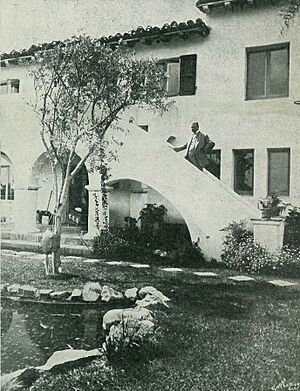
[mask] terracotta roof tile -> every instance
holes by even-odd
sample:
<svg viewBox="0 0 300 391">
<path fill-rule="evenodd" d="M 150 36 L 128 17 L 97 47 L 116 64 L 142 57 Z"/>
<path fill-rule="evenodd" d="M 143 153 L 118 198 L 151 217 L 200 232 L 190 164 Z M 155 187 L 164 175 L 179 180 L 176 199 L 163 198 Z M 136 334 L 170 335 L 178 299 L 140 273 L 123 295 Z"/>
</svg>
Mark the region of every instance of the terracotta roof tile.
<svg viewBox="0 0 300 391">
<path fill-rule="evenodd" d="M 211 29 L 199 18 L 194 21 L 190 20 L 178 23 L 174 20 L 170 24 L 166 23 L 161 27 L 153 26 L 148 26 L 144 27 L 140 26 L 128 32 L 122 34 L 118 33 L 114 35 L 104 36 L 98 39 L 100 43 L 109 44 L 111 45 L 124 44 L 131 46 L 139 42 L 146 44 L 150 44 L 153 42 L 168 41 L 173 37 L 178 36 L 184 39 L 188 38 L 192 34 L 197 34 L 203 37 L 207 36 Z M 24 49 L 20 51 L 16 51 L 14 50 L 9 53 L 3 53 L 1 56 L 1 66 L 5 65 L 4 60 L 12 61 L 17 58 L 24 57 L 33 56 L 35 52 L 42 50 L 48 50 L 53 48 L 58 45 L 65 45 L 65 43 L 60 41 L 54 41 L 49 43 L 45 43 L 38 45 L 33 45 L 28 49 Z"/>
</svg>

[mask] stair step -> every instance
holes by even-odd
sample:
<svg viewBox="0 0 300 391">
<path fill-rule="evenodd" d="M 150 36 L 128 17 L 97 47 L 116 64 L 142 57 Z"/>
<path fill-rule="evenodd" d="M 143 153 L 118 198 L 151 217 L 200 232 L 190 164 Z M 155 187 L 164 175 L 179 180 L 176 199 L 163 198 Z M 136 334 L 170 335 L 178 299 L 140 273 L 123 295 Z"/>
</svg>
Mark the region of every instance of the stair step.
<svg viewBox="0 0 300 391">
<path fill-rule="evenodd" d="M 39 243 L 30 241 L 20 240 L 15 240 L 1 239 L 1 249 L 17 250 L 37 252 L 41 253 L 42 251 Z M 92 253 L 91 249 L 89 247 L 81 245 L 70 245 L 62 244 L 61 249 L 61 254 L 66 256 L 71 255 L 86 257 L 86 256 L 91 257 Z"/>
<path fill-rule="evenodd" d="M 6 240 L 23 241 L 25 242 L 36 243 L 38 246 L 41 241 L 43 234 L 44 233 L 37 233 L 21 234 L 2 232 L 1 235 L 2 243 Z M 76 245 L 74 246 L 81 245 L 91 247 L 92 247 L 93 240 L 91 239 L 85 239 L 81 236 L 74 234 L 62 234 L 61 243 L 64 245 Z"/>
</svg>

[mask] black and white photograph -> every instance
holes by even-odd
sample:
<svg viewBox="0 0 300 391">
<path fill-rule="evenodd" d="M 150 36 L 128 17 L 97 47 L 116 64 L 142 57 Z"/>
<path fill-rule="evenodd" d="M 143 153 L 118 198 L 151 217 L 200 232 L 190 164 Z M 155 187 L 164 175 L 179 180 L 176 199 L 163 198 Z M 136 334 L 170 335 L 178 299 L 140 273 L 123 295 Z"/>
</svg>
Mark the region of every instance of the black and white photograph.
<svg viewBox="0 0 300 391">
<path fill-rule="evenodd" d="M 300 391 L 300 0 L 0 0 L 0 40 L 1 260 L 1 391 Z"/>
</svg>

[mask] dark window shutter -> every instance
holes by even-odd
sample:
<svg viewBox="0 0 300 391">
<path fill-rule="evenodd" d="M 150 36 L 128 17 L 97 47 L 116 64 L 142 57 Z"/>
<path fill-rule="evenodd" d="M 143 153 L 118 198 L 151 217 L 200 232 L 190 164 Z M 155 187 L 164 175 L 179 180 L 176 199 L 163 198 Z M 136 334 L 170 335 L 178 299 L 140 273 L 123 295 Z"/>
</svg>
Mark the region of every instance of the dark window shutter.
<svg viewBox="0 0 300 391">
<path fill-rule="evenodd" d="M 193 55 L 181 56 L 180 59 L 180 88 L 179 95 L 194 95 L 196 90 L 196 63 L 197 55 Z"/>
</svg>

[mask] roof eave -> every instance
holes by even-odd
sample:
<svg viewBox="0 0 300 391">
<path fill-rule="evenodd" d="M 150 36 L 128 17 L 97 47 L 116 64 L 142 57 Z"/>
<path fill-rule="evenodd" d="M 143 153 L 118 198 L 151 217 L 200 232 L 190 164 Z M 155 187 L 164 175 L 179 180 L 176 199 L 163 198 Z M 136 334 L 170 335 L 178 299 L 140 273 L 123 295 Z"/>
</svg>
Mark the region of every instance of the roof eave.
<svg viewBox="0 0 300 391">
<path fill-rule="evenodd" d="M 202 12 L 208 14 L 215 8 L 219 8 L 222 7 L 229 10 L 233 10 L 234 6 L 241 4 L 241 0 L 225 0 L 207 1 L 203 2 L 203 0 L 198 0 L 196 3 L 196 7 Z M 252 6 L 255 5 L 256 0 L 243 0 L 243 4 L 241 5 L 248 5 Z"/>
<path fill-rule="evenodd" d="M 193 35 L 197 34 L 205 38 L 210 32 L 210 28 L 199 18 L 195 21 L 189 20 L 190 21 L 178 23 L 174 21 L 169 24 L 164 24 L 161 28 L 148 26 L 147 28 L 140 27 L 128 33 L 121 34 L 119 33 L 113 36 L 99 38 L 100 43 L 114 46 L 117 45 L 124 45 L 133 46 L 137 43 L 140 42 L 148 45 L 154 42 L 166 42 L 176 36 L 183 39 L 186 39 Z M 1 62 L 1 66 L 5 67 L 9 65 L 14 65 L 32 60 L 36 52 L 43 50 L 49 50 L 57 45 L 64 45 L 65 43 L 59 41 L 55 41 L 51 43 L 47 43 L 37 46 L 33 44 L 31 48 L 18 52 L 14 51 L 2 54 Z"/>
</svg>

